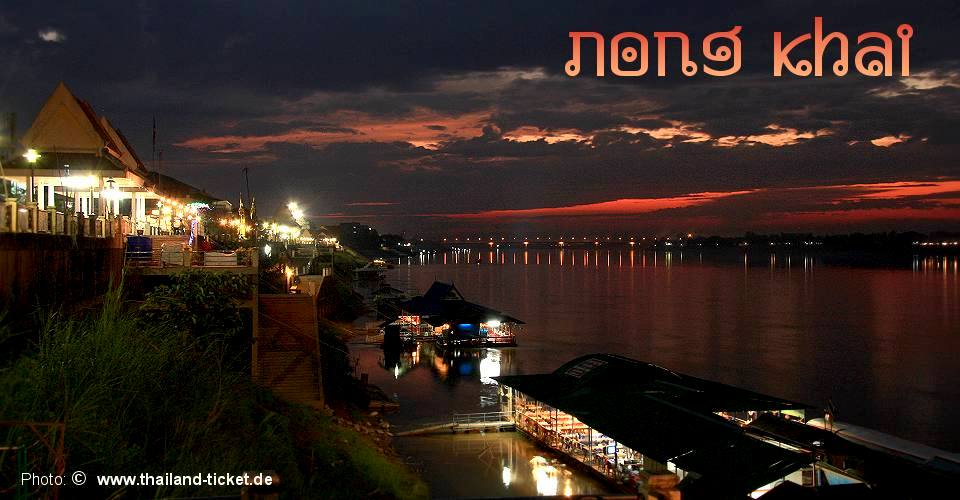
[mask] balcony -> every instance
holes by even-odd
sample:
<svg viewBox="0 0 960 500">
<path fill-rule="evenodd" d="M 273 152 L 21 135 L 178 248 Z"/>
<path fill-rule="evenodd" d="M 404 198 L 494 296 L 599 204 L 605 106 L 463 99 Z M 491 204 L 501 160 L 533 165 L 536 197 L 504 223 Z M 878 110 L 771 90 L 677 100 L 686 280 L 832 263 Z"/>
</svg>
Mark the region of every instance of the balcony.
<svg viewBox="0 0 960 500">
<path fill-rule="evenodd" d="M 122 235 L 134 233 L 134 227 L 129 217 L 111 215 L 105 216 L 85 215 L 81 213 L 64 213 L 52 208 L 39 210 L 36 203 L 19 203 L 15 200 L 5 200 L 0 205 L 0 233 L 34 233 L 102 238 L 111 238 Z"/>
</svg>

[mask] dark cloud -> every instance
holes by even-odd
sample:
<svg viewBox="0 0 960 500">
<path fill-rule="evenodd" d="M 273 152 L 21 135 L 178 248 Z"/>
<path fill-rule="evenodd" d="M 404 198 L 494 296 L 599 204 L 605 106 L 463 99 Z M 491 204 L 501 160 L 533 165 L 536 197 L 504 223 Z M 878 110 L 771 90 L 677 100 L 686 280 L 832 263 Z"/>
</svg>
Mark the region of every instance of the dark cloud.
<svg viewBox="0 0 960 500">
<path fill-rule="evenodd" d="M 473 223 L 449 221 L 445 214 L 567 206 L 615 200 L 751 190 L 751 194 L 656 214 L 523 223 L 603 227 L 614 224 L 669 231 L 671 225 L 710 224 L 717 230 L 741 230 L 764 214 L 943 208 L 943 198 L 918 197 L 838 203 L 838 189 L 816 191 L 791 188 L 959 178 L 960 63 L 952 46 L 960 9 L 952 2 L 849 4 L 821 2 L 671 2 L 664 4 L 560 1 L 549 6 L 511 2 L 452 3 L 439 1 L 357 2 L 88 2 L 66 5 L 39 1 L 0 7 L 0 56 L 8 65 L 0 82 L 0 104 L 20 115 L 21 132 L 60 78 L 124 131 L 145 158 L 149 158 L 152 117 L 158 118 L 165 171 L 231 198 L 238 190 L 240 168 L 249 166 L 261 206 L 268 211 L 296 197 L 315 214 L 360 215 L 391 230 L 453 230 Z M 730 78 L 568 78 L 561 72 L 570 50 L 569 31 L 596 30 L 609 35 L 622 31 L 682 30 L 697 44 L 704 34 L 743 25 L 744 71 Z M 912 78 L 774 78 L 770 76 L 772 31 L 782 29 L 789 38 L 811 30 L 814 15 L 824 15 L 828 30 L 840 30 L 852 37 L 867 30 L 889 32 L 904 21 L 914 25 Z M 477 221 L 516 229 L 518 222 Z"/>
</svg>

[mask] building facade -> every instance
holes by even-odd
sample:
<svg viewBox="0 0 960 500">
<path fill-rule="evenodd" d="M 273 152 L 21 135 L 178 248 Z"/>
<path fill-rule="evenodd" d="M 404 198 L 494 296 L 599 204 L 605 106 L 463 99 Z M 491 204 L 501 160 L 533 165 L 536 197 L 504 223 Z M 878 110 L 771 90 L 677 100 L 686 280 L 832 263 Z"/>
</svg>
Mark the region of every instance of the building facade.
<svg viewBox="0 0 960 500">
<path fill-rule="evenodd" d="M 103 237 L 121 234 L 161 235 L 197 231 L 198 207 L 207 206 L 217 199 L 187 184 L 148 169 L 125 136 L 105 117 L 97 114 L 91 105 L 76 96 L 61 82 L 46 101 L 29 129 L 20 140 L 22 148 L 3 160 L 0 221 L 0 232 L 33 232 Z"/>
</svg>

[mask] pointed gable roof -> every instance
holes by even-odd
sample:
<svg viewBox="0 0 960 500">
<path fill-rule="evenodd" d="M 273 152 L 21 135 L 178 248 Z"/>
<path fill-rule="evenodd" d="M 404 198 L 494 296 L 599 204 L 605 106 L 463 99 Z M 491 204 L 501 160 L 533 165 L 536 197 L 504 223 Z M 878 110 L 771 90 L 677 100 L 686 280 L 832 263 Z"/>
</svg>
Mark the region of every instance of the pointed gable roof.
<svg viewBox="0 0 960 500">
<path fill-rule="evenodd" d="M 100 122 L 101 126 L 107 134 L 114 146 L 108 146 L 123 165 L 132 170 L 143 170 L 143 165 L 124 136 L 116 129 L 112 125 L 106 117 L 100 117 Z"/>
<path fill-rule="evenodd" d="M 130 154 L 138 167 L 142 170 L 146 172 L 147 168 L 146 166 L 139 157 L 129 141 L 125 136 L 120 129 L 114 129 L 120 140 L 122 144 Z"/>
<path fill-rule="evenodd" d="M 74 96 L 64 83 L 60 82 L 43 106 L 30 128 L 21 140 L 25 147 L 45 151 L 56 151 L 66 153 L 87 153 L 100 154 L 105 147 L 115 151 L 119 150 L 114 140 L 103 126 L 90 105 Z"/>
<path fill-rule="evenodd" d="M 467 301 L 454 285 L 437 281 L 433 283 L 424 295 L 415 297 L 400 304 L 401 310 L 410 314 L 431 317 L 425 321 L 438 326 L 444 323 L 458 322 L 463 323 L 479 323 L 494 319 L 504 322 L 523 324 L 523 321 L 487 307 Z"/>
<path fill-rule="evenodd" d="M 455 286 L 451 283 L 446 283 L 435 281 L 424 295 L 424 299 L 430 302 L 434 302 L 442 300 L 465 300 L 463 296 Z"/>
</svg>

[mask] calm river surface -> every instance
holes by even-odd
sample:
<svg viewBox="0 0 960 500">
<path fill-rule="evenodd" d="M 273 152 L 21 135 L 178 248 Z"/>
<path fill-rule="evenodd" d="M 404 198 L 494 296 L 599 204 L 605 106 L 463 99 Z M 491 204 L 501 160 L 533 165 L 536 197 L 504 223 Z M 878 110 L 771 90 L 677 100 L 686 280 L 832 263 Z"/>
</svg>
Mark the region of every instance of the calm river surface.
<svg viewBox="0 0 960 500">
<path fill-rule="evenodd" d="M 401 401 L 401 411 L 390 418 L 401 427 L 446 420 L 451 413 L 496 411 L 496 386 L 489 376 L 548 372 L 576 356 L 598 352 L 616 353 L 658 364 L 677 371 L 823 407 L 832 399 L 840 419 L 953 451 L 960 450 L 960 284 L 957 257 L 920 257 L 900 268 L 858 268 L 823 265 L 820 258 L 782 255 L 720 257 L 692 252 L 655 253 L 603 248 L 596 250 L 519 250 L 438 253 L 403 261 L 386 275 L 390 284 L 413 295 L 423 293 L 434 280 L 453 282 L 468 300 L 499 309 L 526 322 L 516 348 L 476 350 L 440 355 L 427 345 L 399 360 L 385 360 L 379 348 L 353 348 L 374 383 Z M 397 438 L 397 447 L 421 463 L 437 496 L 537 494 L 535 481 L 523 488 L 516 479 L 500 481 L 505 466 L 517 477 L 535 476 L 528 459 L 543 453 L 517 437 L 488 435 L 488 444 L 463 448 L 489 450 L 473 462 L 454 452 L 462 438 Z M 574 473 L 572 485 L 576 492 L 591 491 L 600 486 Z M 461 480 L 470 473 L 489 478 L 486 490 Z M 445 461 L 458 464 L 456 474 L 444 473 Z"/>
</svg>

